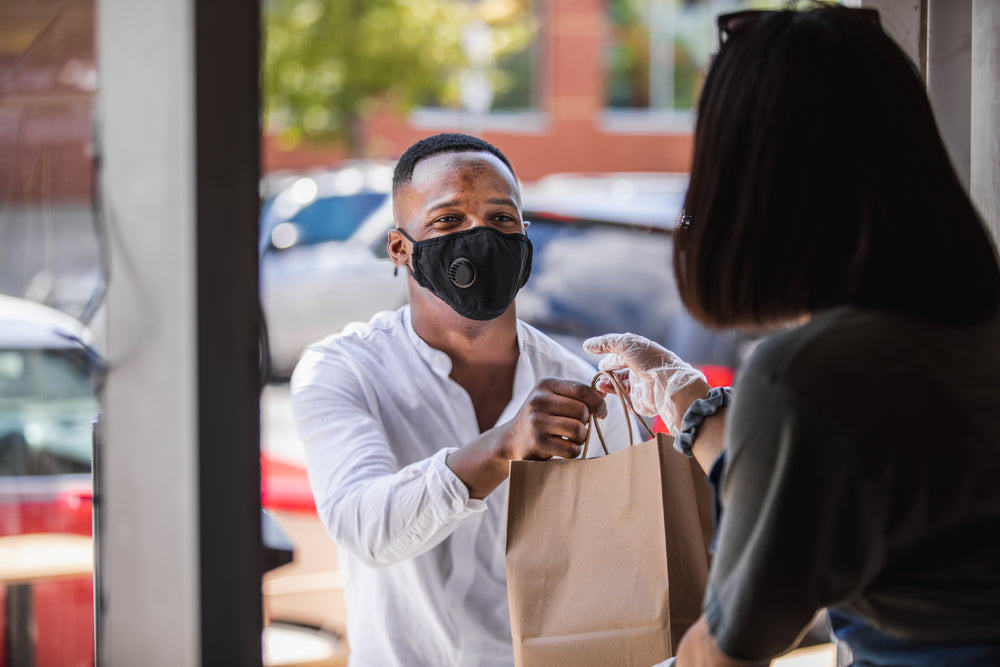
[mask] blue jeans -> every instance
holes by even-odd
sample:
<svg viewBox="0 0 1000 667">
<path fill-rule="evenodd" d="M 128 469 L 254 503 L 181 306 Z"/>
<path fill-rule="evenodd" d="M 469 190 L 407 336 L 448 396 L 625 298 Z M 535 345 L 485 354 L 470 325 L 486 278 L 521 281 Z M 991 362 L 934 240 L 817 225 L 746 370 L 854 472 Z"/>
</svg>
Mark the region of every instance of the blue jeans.
<svg viewBox="0 0 1000 667">
<path fill-rule="evenodd" d="M 1000 645 L 980 644 L 964 644 L 920 643 L 893 638 L 867 625 L 844 610 L 830 609 L 829 614 L 832 630 L 838 641 L 847 643 L 854 655 L 850 667 L 1000 667 Z"/>
</svg>

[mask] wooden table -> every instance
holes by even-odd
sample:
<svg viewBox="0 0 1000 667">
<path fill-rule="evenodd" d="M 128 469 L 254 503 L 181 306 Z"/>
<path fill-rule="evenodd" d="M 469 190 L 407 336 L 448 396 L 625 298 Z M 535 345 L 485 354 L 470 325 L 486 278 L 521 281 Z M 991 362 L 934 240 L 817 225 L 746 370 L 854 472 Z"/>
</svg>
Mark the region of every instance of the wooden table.
<svg viewBox="0 0 1000 667">
<path fill-rule="evenodd" d="M 0 537 L 0 581 L 6 585 L 6 643 L 8 664 L 30 666 L 35 664 L 34 619 L 32 584 L 37 581 L 76 576 L 91 575 L 93 571 L 93 546 L 91 537 L 73 534 L 40 533 Z"/>
</svg>

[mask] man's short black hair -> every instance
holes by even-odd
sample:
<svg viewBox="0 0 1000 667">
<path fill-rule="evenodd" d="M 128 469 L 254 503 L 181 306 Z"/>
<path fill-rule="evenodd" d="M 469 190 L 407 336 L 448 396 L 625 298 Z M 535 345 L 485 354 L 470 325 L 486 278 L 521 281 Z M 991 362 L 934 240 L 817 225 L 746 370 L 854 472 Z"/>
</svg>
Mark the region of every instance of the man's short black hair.
<svg viewBox="0 0 1000 667">
<path fill-rule="evenodd" d="M 513 168 L 510 162 L 498 148 L 486 141 L 473 136 L 457 133 L 442 133 L 421 139 L 408 148 L 397 162 L 394 172 L 393 181 L 393 193 L 397 192 L 400 187 L 411 181 L 414 168 L 418 162 L 431 156 L 443 153 L 472 152 L 480 152 L 489 153 L 500 159 L 510 170 L 514 174 Z"/>
</svg>

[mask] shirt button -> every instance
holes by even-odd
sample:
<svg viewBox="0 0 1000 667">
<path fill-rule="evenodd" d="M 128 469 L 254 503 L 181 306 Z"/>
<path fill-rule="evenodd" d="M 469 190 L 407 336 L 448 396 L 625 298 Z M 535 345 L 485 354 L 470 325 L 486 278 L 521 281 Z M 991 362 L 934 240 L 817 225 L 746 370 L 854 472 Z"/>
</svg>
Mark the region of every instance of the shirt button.
<svg viewBox="0 0 1000 667">
<path fill-rule="evenodd" d="M 455 498 L 452 502 L 452 506 L 455 511 L 459 511 L 463 509 L 465 504 L 460 500 Z"/>
</svg>

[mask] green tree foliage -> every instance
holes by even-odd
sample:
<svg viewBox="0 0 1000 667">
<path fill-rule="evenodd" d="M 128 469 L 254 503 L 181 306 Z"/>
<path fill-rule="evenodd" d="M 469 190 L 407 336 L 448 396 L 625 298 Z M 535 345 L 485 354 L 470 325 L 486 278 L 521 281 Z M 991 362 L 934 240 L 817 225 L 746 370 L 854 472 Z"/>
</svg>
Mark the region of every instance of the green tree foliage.
<svg viewBox="0 0 1000 667">
<path fill-rule="evenodd" d="M 264 99 L 266 127 L 290 144 L 303 140 L 334 141 L 346 145 L 355 156 L 362 152 L 358 126 L 379 99 L 390 101 L 402 112 L 427 101 L 456 99 L 455 76 L 467 63 L 461 44 L 462 28 L 469 15 L 470 5 L 460 0 L 265 0 L 263 7 L 264 25 Z"/>
</svg>

